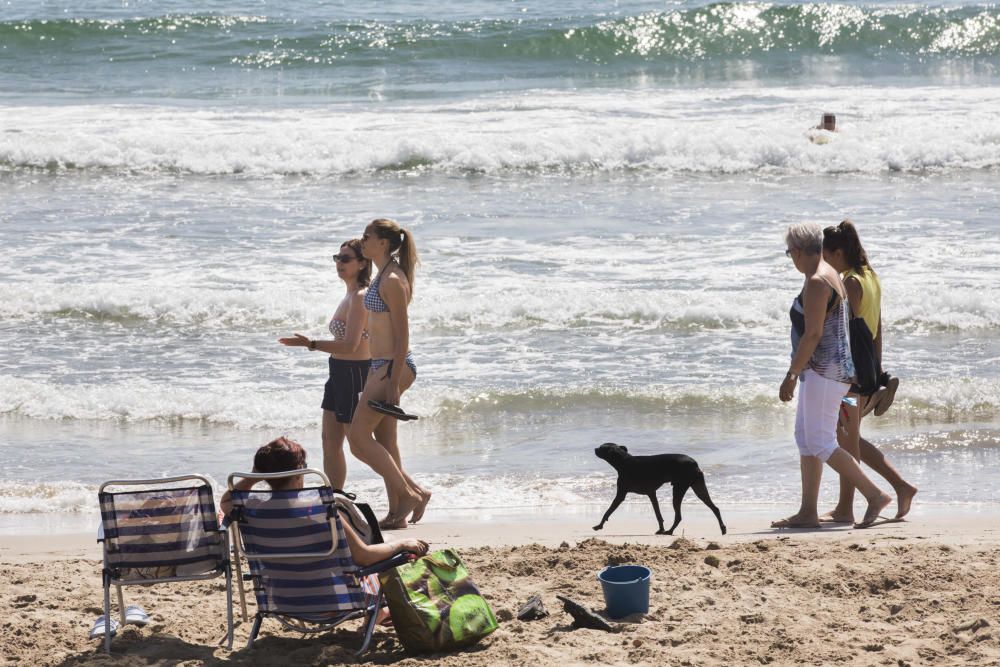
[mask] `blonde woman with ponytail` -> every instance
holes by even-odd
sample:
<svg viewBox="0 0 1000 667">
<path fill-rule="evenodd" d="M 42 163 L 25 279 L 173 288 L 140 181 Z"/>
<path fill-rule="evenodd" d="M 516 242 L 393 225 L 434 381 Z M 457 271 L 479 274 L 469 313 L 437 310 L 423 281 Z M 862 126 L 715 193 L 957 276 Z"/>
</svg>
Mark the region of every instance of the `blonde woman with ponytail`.
<svg viewBox="0 0 1000 667">
<path fill-rule="evenodd" d="M 410 232 L 389 219 L 376 219 L 367 226 L 361 240 L 362 254 L 378 268 L 378 274 L 369 287 L 364 304 L 369 313 L 368 323 L 372 360 L 368 378 L 348 435 L 352 453 L 382 477 L 385 483 L 389 502 L 389 513 L 379 524 L 386 529 L 401 529 L 420 520 L 432 494 L 415 482 L 403 469 L 397 441 L 397 420 L 375 411 L 367 405 L 369 400 L 379 400 L 398 406 L 401 394 L 411 386 L 416 377 L 417 369 L 409 348 L 408 307 L 413 295 L 414 273 L 418 260 L 415 243 Z"/>
</svg>

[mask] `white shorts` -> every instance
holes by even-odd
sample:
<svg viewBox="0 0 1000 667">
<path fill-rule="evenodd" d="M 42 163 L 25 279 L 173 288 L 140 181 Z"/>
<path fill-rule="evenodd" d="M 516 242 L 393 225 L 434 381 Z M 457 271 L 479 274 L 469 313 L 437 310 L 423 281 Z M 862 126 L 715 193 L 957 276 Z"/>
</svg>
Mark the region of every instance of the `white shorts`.
<svg viewBox="0 0 1000 667">
<path fill-rule="evenodd" d="M 837 428 L 841 399 L 849 390 L 850 384 L 828 379 L 807 368 L 803 372 L 800 378 L 795 427 L 795 439 L 801 456 L 814 456 L 825 462 L 838 449 Z"/>
</svg>

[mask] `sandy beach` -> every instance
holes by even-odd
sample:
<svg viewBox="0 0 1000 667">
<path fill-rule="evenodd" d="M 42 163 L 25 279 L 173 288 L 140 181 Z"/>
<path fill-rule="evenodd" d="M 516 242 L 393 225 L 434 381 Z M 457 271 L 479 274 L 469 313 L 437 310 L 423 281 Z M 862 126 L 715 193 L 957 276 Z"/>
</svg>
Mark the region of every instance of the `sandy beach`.
<svg viewBox="0 0 1000 667">
<path fill-rule="evenodd" d="M 374 431 L 412 482 L 434 495 L 421 524 L 396 534 L 456 549 L 501 622 L 497 631 L 470 650 L 409 658 L 392 628 L 379 627 L 364 663 L 465 666 L 1000 665 L 1000 50 L 1000 2 L 615 0 L 465 0 L 283 3 L 1 0 L 0 17 L 0 606 L 0 665 L 354 665 L 359 621 L 328 634 L 301 636 L 267 620 L 252 651 L 244 649 L 252 623 L 238 617 L 233 651 L 223 647 L 227 599 L 222 581 L 125 588 L 125 603 L 142 605 L 153 621 L 121 628 L 109 656 L 87 635 L 102 610 L 99 489 L 107 480 L 157 480 L 198 472 L 220 497 L 232 472 L 251 470 L 257 448 L 283 435 L 304 445 L 309 467 L 340 466 L 334 412 L 322 410 L 326 388 L 348 400 L 359 388 L 332 377 L 328 353 L 360 359 L 366 346 L 340 346 L 363 329 L 375 360 L 411 351 L 417 377 L 397 402 L 414 420 Z M 920 488 L 906 522 L 778 531 L 769 523 L 795 513 L 803 487 L 794 403 L 778 399 L 792 354 L 790 309 L 815 258 L 786 243 L 789 225 L 835 226 L 850 219 L 865 257 L 879 283 L 844 293 L 878 338 L 882 369 L 900 380 L 894 399 L 863 419 L 860 432 L 889 462 L 865 457 L 881 490 Z M 676 535 L 658 537 L 648 498 L 631 494 L 600 533 L 592 530 L 614 497 L 618 473 L 594 452 L 605 441 L 628 447 L 632 455 L 682 453 L 696 460 L 729 531 L 689 492 Z M 614 633 L 573 628 L 557 594 L 604 613 L 600 569 L 633 562 L 653 570 L 649 614 L 614 623 Z M 331 478 L 382 515 L 403 496 L 385 455 L 355 437 L 343 447 L 347 475 Z M 366 256 L 388 277 L 393 246 L 402 266 L 420 255 L 404 299 L 380 293 L 359 328 L 352 264 Z M 343 257 L 342 246 L 385 217 L 401 226 L 358 256 Z M 836 472 L 824 469 L 819 511 L 832 510 L 839 490 Z M 551 614 L 537 621 L 517 621 L 517 610 L 537 594 Z M 842 341 L 835 340 L 840 380 L 849 377 Z M 671 490 L 661 487 L 658 502 L 671 521 Z M 282 345 L 294 333 L 326 345 Z M 837 132 L 815 129 L 833 114 Z"/>
<path fill-rule="evenodd" d="M 774 531 L 764 528 L 768 512 L 729 512 L 730 534 L 721 538 L 708 517 L 685 518 L 685 536 L 650 536 L 648 520 L 629 517 L 596 534 L 580 522 L 542 521 L 502 524 L 433 522 L 412 530 L 437 545 L 457 547 L 501 622 L 498 632 L 472 649 L 429 659 L 444 665 L 635 665 L 832 664 L 887 665 L 952 664 L 994 665 L 1000 663 L 1000 573 L 1000 523 L 992 512 L 950 516 L 944 512 L 926 513 L 917 521 L 887 524 L 865 531 L 842 527 L 810 531 Z M 217 645 L 224 632 L 225 597 L 222 586 L 213 582 L 126 590 L 126 603 L 140 603 L 154 620 L 142 630 L 129 625 L 115 641 L 110 659 L 85 637 L 101 603 L 98 549 L 88 535 L 40 536 L 0 537 L 0 605 L 9 612 L 0 629 L 0 644 L 8 664 L 70 665 L 221 664 L 334 664 L 354 662 L 349 651 L 357 645 L 354 628 L 306 638 L 267 622 L 253 651 L 242 650 L 250 624 L 237 622 L 235 652 Z M 615 623 L 616 633 L 572 629 L 555 596 L 565 595 L 598 610 L 604 607 L 595 573 L 607 564 L 642 563 L 654 571 L 649 615 Z M 376 664 L 424 665 L 428 658 L 407 658 L 391 629 L 378 629 L 367 661 Z M 551 614 L 532 623 L 514 620 L 518 607 L 537 593 Z"/>
</svg>

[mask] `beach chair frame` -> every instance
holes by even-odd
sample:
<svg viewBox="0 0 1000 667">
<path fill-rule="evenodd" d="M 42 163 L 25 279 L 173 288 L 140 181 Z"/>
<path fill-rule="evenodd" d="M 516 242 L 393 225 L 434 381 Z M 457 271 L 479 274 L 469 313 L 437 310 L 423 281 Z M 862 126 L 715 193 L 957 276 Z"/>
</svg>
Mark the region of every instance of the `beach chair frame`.
<svg viewBox="0 0 1000 667">
<path fill-rule="evenodd" d="M 150 585 L 169 582 L 200 581 L 224 576 L 226 581 L 227 609 L 227 649 L 232 649 L 234 632 L 232 585 L 233 581 L 230 554 L 229 534 L 224 526 L 217 526 L 214 532 L 221 533 L 218 557 L 219 563 L 215 571 L 194 575 L 184 575 L 133 580 L 121 578 L 120 572 L 123 567 L 119 564 L 113 566 L 110 561 L 109 538 L 105 533 L 104 524 L 105 497 L 152 492 L 183 491 L 207 487 L 211 501 L 213 520 L 218 521 L 211 481 L 201 474 L 190 474 L 172 477 L 152 479 L 112 480 L 103 483 L 99 488 L 98 494 L 102 511 L 102 528 L 97 541 L 102 544 L 103 562 L 102 575 L 104 619 L 104 652 L 111 653 L 111 633 L 110 590 L 112 585 L 116 587 L 121 627 L 126 626 L 125 609 L 122 587 L 132 585 Z M 107 492 L 108 487 L 144 487 L 129 491 Z M 170 486 L 185 481 L 201 482 L 193 487 Z"/>
<path fill-rule="evenodd" d="M 246 648 L 252 649 L 265 617 L 275 618 L 287 629 L 304 633 L 327 632 L 347 621 L 363 617 L 368 618 L 363 626 L 362 645 L 353 655 L 361 656 L 368 650 L 375 626 L 378 612 L 383 605 L 384 595 L 380 587 L 374 599 L 357 608 L 342 611 L 325 619 L 317 619 L 314 614 L 304 615 L 272 611 L 263 611 L 258 607 L 249 636 Z M 330 529 L 330 548 L 324 551 L 269 554 L 248 554 L 239 527 L 243 519 L 235 507 L 229 518 L 231 528 L 234 532 L 231 539 L 243 606 L 243 617 L 247 618 L 245 599 L 242 594 L 242 573 L 240 563 L 241 558 L 263 561 L 272 560 L 292 561 L 297 560 L 313 560 L 335 555 L 340 538 L 336 503 L 329 503 L 327 507 L 326 521 Z M 332 489 L 327 476 L 320 470 L 309 468 L 278 473 L 231 473 L 228 478 L 228 487 L 231 493 L 236 491 L 235 479 L 253 479 L 259 482 L 311 474 L 320 477 L 323 485 L 316 487 L 304 487 L 302 491 L 329 489 L 331 498 L 336 493 L 343 493 Z M 404 552 L 367 567 L 355 566 L 353 570 L 348 570 L 343 573 L 361 578 L 387 570 L 409 562 L 410 556 Z"/>
</svg>

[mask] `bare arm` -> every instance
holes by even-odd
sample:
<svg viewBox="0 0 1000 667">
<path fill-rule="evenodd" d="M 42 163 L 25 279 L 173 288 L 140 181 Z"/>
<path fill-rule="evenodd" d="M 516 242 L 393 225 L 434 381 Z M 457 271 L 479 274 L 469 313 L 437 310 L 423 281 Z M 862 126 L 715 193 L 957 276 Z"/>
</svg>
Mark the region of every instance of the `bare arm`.
<svg viewBox="0 0 1000 667">
<path fill-rule="evenodd" d="M 312 340 L 297 333 L 291 338 L 280 338 L 279 343 L 288 346 L 301 346 L 308 347 L 311 341 L 314 345 L 313 349 L 331 354 L 349 354 L 355 352 L 361 344 L 363 332 L 367 326 L 368 314 L 364 306 L 364 294 L 362 290 L 352 295 L 347 316 L 347 329 L 345 339 L 340 341 L 326 340 Z"/>
<path fill-rule="evenodd" d="M 786 375 L 779 389 L 779 400 L 788 401 L 793 397 L 796 381 L 808 364 L 822 336 L 826 312 L 826 305 L 830 287 L 817 275 L 809 278 L 804 289 L 803 301 L 804 305 L 805 329 Z"/>
<path fill-rule="evenodd" d="M 826 305 L 830 288 L 818 275 L 809 279 L 804 290 L 804 304 L 805 330 L 788 371 L 799 376 L 807 366 L 822 336 L 826 312 Z"/>
<path fill-rule="evenodd" d="M 364 291 L 359 291 L 351 296 L 346 322 L 346 335 L 343 341 L 315 341 L 315 349 L 332 354 L 342 354 L 355 352 L 361 344 L 363 332 L 367 325 L 368 313 L 364 306 Z"/>
<path fill-rule="evenodd" d="M 395 371 L 390 379 L 390 390 L 387 395 L 387 400 L 391 403 L 398 404 L 401 373 L 409 347 L 408 316 L 408 289 L 398 275 L 390 274 L 387 280 L 382 282 L 382 298 L 388 307 L 393 331 L 393 367 Z"/>
<path fill-rule="evenodd" d="M 396 554 L 404 551 L 408 551 L 419 556 L 426 555 L 428 548 L 428 544 L 422 540 L 414 539 L 400 540 L 386 543 L 369 545 L 363 542 L 347 521 L 341 521 L 353 560 L 356 565 L 364 567 L 392 557 Z"/>
<path fill-rule="evenodd" d="M 220 499 L 219 508 L 225 516 L 229 515 L 232 509 L 231 490 L 226 490 Z M 236 490 L 244 491 L 249 490 L 259 481 L 257 478 L 249 477 L 242 478 L 234 485 Z"/>
<path fill-rule="evenodd" d="M 857 317 L 860 306 L 864 297 L 863 292 L 863 288 L 859 280 L 856 277 L 852 276 L 846 279 L 844 283 L 852 317 Z"/>
</svg>

